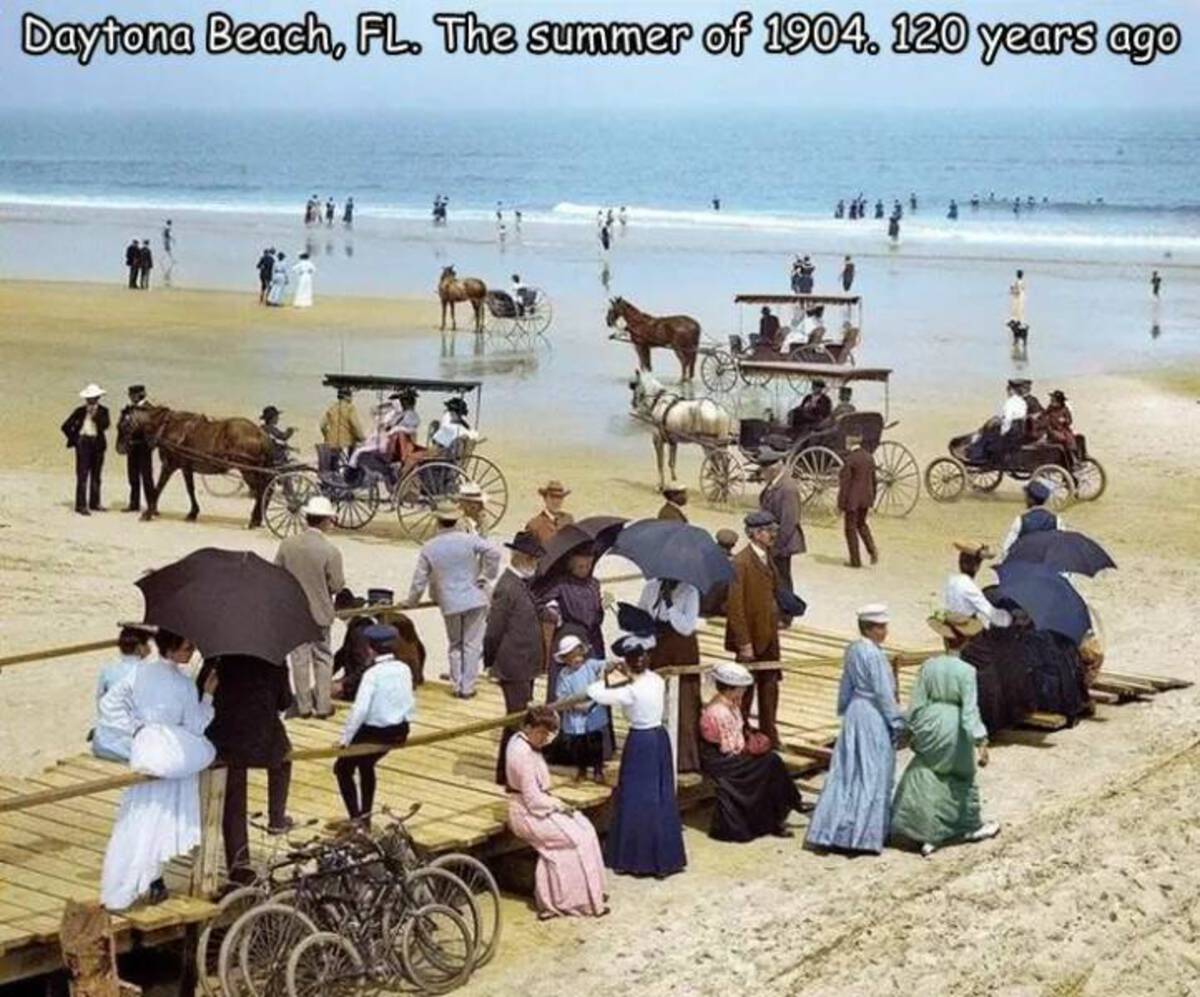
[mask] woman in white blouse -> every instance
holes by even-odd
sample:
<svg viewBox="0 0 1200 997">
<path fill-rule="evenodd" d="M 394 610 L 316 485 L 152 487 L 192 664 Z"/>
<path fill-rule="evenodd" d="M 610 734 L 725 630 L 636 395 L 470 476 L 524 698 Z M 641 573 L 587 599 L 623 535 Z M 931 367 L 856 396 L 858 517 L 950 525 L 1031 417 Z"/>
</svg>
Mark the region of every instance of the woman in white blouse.
<svg viewBox="0 0 1200 997">
<path fill-rule="evenodd" d="M 669 579 L 650 579 L 645 583 L 638 605 L 654 619 L 656 644 L 651 654 L 650 667 L 655 669 L 671 666 L 691 666 L 701 663 L 696 632 L 699 621 L 701 595 L 694 585 Z M 677 772 L 691 772 L 700 770 L 699 719 L 702 706 L 699 673 L 679 676 L 679 713 L 677 747 Z"/>
</svg>

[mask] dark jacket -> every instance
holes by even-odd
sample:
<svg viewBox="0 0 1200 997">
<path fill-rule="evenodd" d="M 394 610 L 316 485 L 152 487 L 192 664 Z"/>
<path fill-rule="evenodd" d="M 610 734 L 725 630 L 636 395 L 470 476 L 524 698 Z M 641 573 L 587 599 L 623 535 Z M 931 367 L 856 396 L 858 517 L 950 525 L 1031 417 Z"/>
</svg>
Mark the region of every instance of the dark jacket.
<svg viewBox="0 0 1200 997">
<path fill-rule="evenodd" d="M 528 582 L 511 570 L 506 570 L 496 585 L 488 612 L 483 652 L 484 667 L 492 670 L 501 682 L 529 681 L 544 671 L 545 645 L 539 612 Z"/>
<path fill-rule="evenodd" d="M 291 746 L 280 715 L 293 704 L 287 668 L 245 656 L 226 656 L 206 662 L 197 681 L 201 688 L 209 670 L 216 668 L 219 682 L 213 701 L 215 717 L 204 733 L 216 748 L 220 758 L 231 765 L 250 768 L 272 768 L 282 763 Z"/>
<path fill-rule="evenodd" d="M 742 645 L 752 645 L 755 659 L 764 661 L 777 660 L 779 654 L 778 627 L 779 615 L 776 592 L 779 582 L 773 566 L 762 558 L 747 544 L 732 560 L 734 575 L 729 585 L 727 602 L 725 644 L 727 649 L 736 652 Z"/>
<path fill-rule="evenodd" d="M 873 508 L 877 486 L 875 462 L 871 454 L 861 447 L 857 447 L 848 454 L 839 474 L 839 486 L 837 502 L 838 510 L 842 512 Z"/>
<path fill-rule="evenodd" d="M 140 247 L 135 241 L 126 248 L 125 255 L 125 265 L 128 267 L 138 267 L 140 260 Z"/>
<path fill-rule="evenodd" d="M 150 270 L 153 266 L 153 258 L 151 249 L 147 246 L 142 246 L 139 251 L 138 266 L 144 270 Z"/>
<path fill-rule="evenodd" d="M 688 523 L 688 519 L 686 515 L 678 506 L 669 501 L 664 503 L 658 512 L 656 518 L 660 520 Z"/>
<path fill-rule="evenodd" d="M 86 406 L 81 405 L 76 408 L 60 427 L 62 432 L 66 438 L 66 447 L 71 448 L 76 446 L 86 415 Z M 106 406 L 99 405 L 94 417 L 96 425 L 100 450 L 106 449 L 106 439 L 105 434 L 110 426 L 110 414 Z"/>
<path fill-rule="evenodd" d="M 779 532 L 771 554 L 777 557 L 789 557 L 806 551 L 806 542 L 801 523 L 801 499 L 798 486 L 792 475 L 785 470 L 775 481 L 764 488 L 759 497 L 759 508 L 772 513 L 779 525 Z"/>
</svg>

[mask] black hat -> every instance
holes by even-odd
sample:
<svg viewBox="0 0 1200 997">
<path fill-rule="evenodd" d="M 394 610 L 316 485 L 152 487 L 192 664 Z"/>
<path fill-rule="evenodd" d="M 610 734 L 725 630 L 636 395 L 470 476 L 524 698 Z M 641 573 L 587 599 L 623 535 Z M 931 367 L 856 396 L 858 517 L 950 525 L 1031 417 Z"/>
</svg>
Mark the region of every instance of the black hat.
<svg viewBox="0 0 1200 997">
<path fill-rule="evenodd" d="M 372 606 L 393 604 L 394 598 L 394 590 L 385 588 L 368 588 L 367 593 L 367 605 Z"/>
<path fill-rule="evenodd" d="M 518 532 L 514 537 L 512 541 L 503 545 L 511 550 L 531 557 L 540 558 L 545 552 L 543 546 L 532 532 L 522 530 Z"/>
<path fill-rule="evenodd" d="M 142 396 L 146 395 L 146 389 L 144 385 L 140 384 L 136 384 L 128 387 L 128 393 L 131 397 L 135 395 Z"/>
<path fill-rule="evenodd" d="M 269 405 L 264 407 L 259 418 L 263 421 L 276 417 L 282 414 L 280 410 L 273 405 Z"/>
<path fill-rule="evenodd" d="M 466 415 L 468 411 L 468 407 L 466 401 L 460 397 L 451 397 L 444 402 L 444 407 L 448 410 L 456 414 L 462 415 Z"/>
<path fill-rule="evenodd" d="M 355 596 L 351 589 L 347 588 L 343 588 L 336 593 L 334 600 L 334 607 L 337 611 L 362 608 L 366 602 L 365 598 Z"/>
<path fill-rule="evenodd" d="M 342 386 L 337 389 L 337 399 L 350 399 L 353 395 L 353 389 L 346 386 Z"/>
<path fill-rule="evenodd" d="M 656 621 L 650 613 L 635 605 L 625 602 L 618 602 L 618 612 L 617 617 L 618 625 L 627 633 L 639 636 L 650 636 L 656 633 L 657 627 Z"/>
</svg>

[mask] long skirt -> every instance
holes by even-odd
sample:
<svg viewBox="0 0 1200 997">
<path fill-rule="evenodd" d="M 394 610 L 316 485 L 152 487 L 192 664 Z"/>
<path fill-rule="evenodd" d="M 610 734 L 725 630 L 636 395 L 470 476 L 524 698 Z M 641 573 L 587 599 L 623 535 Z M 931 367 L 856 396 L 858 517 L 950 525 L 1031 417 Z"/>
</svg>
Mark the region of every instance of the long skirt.
<svg viewBox="0 0 1200 997">
<path fill-rule="evenodd" d="M 517 797 L 510 796 L 508 821 L 512 832 L 535 849 L 539 856 L 535 874 L 535 898 L 539 911 L 565 916 L 597 916 L 605 912 L 604 864 L 598 837 L 590 821 L 581 814 L 554 813 L 547 816 L 537 816 L 531 813 Z"/>
<path fill-rule="evenodd" d="M 917 843 L 941 844 L 964 836 L 978 829 L 982 825 L 981 800 L 973 768 L 958 764 L 952 771 L 938 772 L 918 755 L 909 764 L 898 786 L 893 806 L 892 831 Z"/>
<path fill-rule="evenodd" d="M 702 707 L 700 675 L 680 675 L 679 688 L 677 754 L 677 772 L 698 772 L 700 767 L 699 730 L 699 718 Z M 685 636 L 679 634 L 668 624 L 660 622 L 657 631 L 657 643 L 651 654 L 651 667 L 655 669 L 672 665 L 696 665 L 700 663 L 698 639 L 695 635 Z"/>
<path fill-rule="evenodd" d="M 679 872 L 687 865 L 675 786 L 670 739 L 662 726 L 656 728 L 631 730 L 626 740 L 621 761 L 618 785 L 614 794 L 614 813 L 605 845 L 605 863 L 616 873 L 663 877 Z"/>
<path fill-rule="evenodd" d="M 714 840 L 743 842 L 776 832 L 783 824 L 790 812 L 800 808 L 801 797 L 781 758 L 772 751 L 758 757 L 746 754 L 724 755 L 715 744 L 701 741 L 701 764 L 703 773 L 714 781 L 717 792 L 717 799 L 709 834 Z"/>
<path fill-rule="evenodd" d="M 988 731 L 993 733 L 1019 725 L 1029 713 L 1037 708 L 1029 650 L 1023 636 L 1011 627 L 989 629 L 970 640 L 962 651 L 962 659 L 976 669 L 978 705 L 981 718 Z"/>
<path fill-rule="evenodd" d="M 889 728 L 879 711 L 866 699 L 854 698 L 847 709 L 836 745 L 830 768 L 807 834 L 807 843 L 814 847 L 877 853 L 882 851 L 889 832 L 891 800 L 895 766 L 895 753 Z"/>
<path fill-rule="evenodd" d="M 544 753 L 546 760 L 549 764 L 575 767 L 579 769 L 590 769 L 602 765 L 604 760 L 604 746 L 608 731 L 604 729 L 578 734 L 560 734 Z"/>
</svg>

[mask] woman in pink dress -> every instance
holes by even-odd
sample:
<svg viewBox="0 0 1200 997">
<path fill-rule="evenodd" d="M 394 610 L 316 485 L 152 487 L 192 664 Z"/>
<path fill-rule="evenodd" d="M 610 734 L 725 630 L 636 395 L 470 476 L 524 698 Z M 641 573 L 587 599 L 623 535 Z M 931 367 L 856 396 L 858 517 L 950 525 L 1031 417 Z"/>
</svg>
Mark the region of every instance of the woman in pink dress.
<svg viewBox="0 0 1200 997">
<path fill-rule="evenodd" d="M 526 714 L 520 731 L 508 742 L 506 764 L 509 827 L 515 835 L 533 847 L 540 854 L 535 875 L 535 896 L 541 919 L 559 916 L 601 916 L 607 913 L 603 857 L 595 830 L 589 820 L 550 794 L 550 774 L 541 750 L 555 738 L 559 724 L 557 713 L 545 707 L 533 707 Z"/>
</svg>

